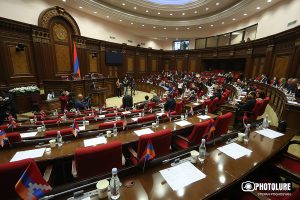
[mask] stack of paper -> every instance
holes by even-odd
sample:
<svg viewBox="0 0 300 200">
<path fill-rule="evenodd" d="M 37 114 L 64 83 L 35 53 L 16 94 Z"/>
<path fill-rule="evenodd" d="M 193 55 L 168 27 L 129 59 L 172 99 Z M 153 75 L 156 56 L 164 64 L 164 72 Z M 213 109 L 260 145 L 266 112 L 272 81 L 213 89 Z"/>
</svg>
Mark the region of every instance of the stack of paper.
<svg viewBox="0 0 300 200">
<path fill-rule="evenodd" d="M 134 118 L 130 118 L 134 121 L 137 121 L 138 119 L 138 117 Z"/>
<path fill-rule="evenodd" d="M 262 129 L 264 130 L 255 131 L 258 133 L 262 135 L 271 139 L 277 138 L 278 137 L 283 136 L 283 134 L 276 131 L 274 131 L 270 129 Z"/>
<path fill-rule="evenodd" d="M 154 133 L 152 132 L 154 131 L 149 128 L 145 128 L 147 129 L 143 129 L 134 131 L 134 133 L 135 133 L 139 136 L 147 134 L 149 134 Z"/>
<path fill-rule="evenodd" d="M 186 126 L 191 124 L 193 124 L 185 120 L 183 120 L 181 121 L 176 122 L 176 125 L 181 126 L 181 127 Z"/>
<path fill-rule="evenodd" d="M 234 159 L 237 159 L 246 155 L 249 155 L 252 151 L 242 146 L 235 143 L 231 143 L 229 144 L 218 148 L 218 150 L 224 153 Z"/>
<path fill-rule="evenodd" d="M 156 113 L 157 116 L 161 116 L 165 114 L 166 113 L 161 112 L 160 113 Z"/>
<path fill-rule="evenodd" d="M 104 118 L 105 118 L 105 115 L 99 115 L 98 117 L 99 119 Z"/>
<path fill-rule="evenodd" d="M 79 126 L 79 130 L 81 131 L 85 130 L 85 126 Z"/>
<path fill-rule="evenodd" d="M 121 113 L 123 114 L 130 114 L 132 112 L 128 111 L 124 111 L 124 112 Z"/>
<path fill-rule="evenodd" d="M 38 149 L 28 150 L 24 151 L 20 151 L 16 153 L 10 161 L 11 162 L 17 161 L 29 158 L 35 158 L 42 157 L 44 153 L 46 148 L 40 148 Z"/>
<path fill-rule="evenodd" d="M 107 143 L 107 139 L 103 136 L 101 137 L 100 137 L 89 139 L 84 140 L 84 146 L 86 147 L 88 146 L 92 146 L 100 144 L 105 144 Z"/>
<path fill-rule="evenodd" d="M 177 190 L 182 188 L 190 184 L 200 180 L 206 177 L 206 175 L 204 174 L 193 165 L 189 162 L 185 162 L 179 165 L 163 170 L 160 171 L 161 174 L 173 190 Z"/>
<path fill-rule="evenodd" d="M 197 116 L 197 117 L 203 120 L 210 119 L 211 117 L 207 115 L 201 115 Z"/>
<path fill-rule="evenodd" d="M 21 137 L 21 138 L 25 138 L 32 137 L 36 136 L 37 132 L 29 132 L 25 133 L 20 133 Z"/>
<path fill-rule="evenodd" d="M 193 105 L 197 106 L 201 104 L 198 103 L 193 103 Z"/>
</svg>

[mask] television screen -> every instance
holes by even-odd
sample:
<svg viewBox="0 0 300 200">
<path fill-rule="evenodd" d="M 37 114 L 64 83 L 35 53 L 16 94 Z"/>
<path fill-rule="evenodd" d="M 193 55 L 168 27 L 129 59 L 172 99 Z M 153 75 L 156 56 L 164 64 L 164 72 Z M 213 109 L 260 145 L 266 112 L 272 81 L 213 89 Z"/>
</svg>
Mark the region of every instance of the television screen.
<svg viewBox="0 0 300 200">
<path fill-rule="evenodd" d="M 106 53 L 106 55 L 105 59 L 106 65 L 113 65 L 115 66 L 122 65 L 123 61 L 123 54 L 120 52 L 113 50 L 107 50 Z"/>
</svg>

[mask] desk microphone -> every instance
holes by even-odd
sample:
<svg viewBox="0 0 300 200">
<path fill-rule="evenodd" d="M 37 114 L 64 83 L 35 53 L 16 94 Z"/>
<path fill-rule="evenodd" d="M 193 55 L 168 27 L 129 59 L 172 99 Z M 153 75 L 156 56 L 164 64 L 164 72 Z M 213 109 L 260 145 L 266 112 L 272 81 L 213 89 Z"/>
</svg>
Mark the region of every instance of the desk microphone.
<svg viewBox="0 0 300 200">
<path fill-rule="evenodd" d="M 185 155 L 190 154 L 190 152 L 187 152 L 185 153 L 172 158 L 167 159 L 162 161 L 163 164 L 165 164 L 173 160 L 181 157 Z"/>
</svg>

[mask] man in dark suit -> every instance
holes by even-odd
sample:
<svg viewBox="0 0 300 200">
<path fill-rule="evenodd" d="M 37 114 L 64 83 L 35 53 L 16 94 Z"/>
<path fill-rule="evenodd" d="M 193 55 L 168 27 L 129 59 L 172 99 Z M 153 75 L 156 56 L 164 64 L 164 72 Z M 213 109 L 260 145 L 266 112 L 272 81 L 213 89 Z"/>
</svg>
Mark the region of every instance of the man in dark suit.
<svg viewBox="0 0 300 200">
<path fill-rule="evenodd" d="M 164 103 L 164 107 L 165 111 L 172 110 L 174 110 L 176 105 L 176 102 L 172 95 L 171 96 L 169 93 L 168 98 L 165 104 Z"/>
<path fill-rule="evenodd" d="M 133 100 L 132 96 L 128 95 L 125 95 L 122 99 L 123 107 L 126 108 L 131 108 L 133 105 Z"/>
<path fill-rule="evenodd" d="M 236 116 L 239 117 L 243 116 L 244 114 L 244 112 L 251 112 L 254 107 L 256 103 L 255 94 L 255 92 L 251 92 L 247 95 L 246 100 L 244 103 L 242 102 L 237 105 L 237 109 Z"/>
</svg>

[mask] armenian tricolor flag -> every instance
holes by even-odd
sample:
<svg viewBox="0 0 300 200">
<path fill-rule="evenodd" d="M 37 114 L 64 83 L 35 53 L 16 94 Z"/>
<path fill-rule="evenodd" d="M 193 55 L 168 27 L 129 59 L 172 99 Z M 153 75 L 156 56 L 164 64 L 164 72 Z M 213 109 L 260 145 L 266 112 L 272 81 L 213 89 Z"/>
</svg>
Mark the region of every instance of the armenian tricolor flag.
<svg viewBox="0 0 300 200">
<path fill-rule="evenodd" d="M 3 147 L 6 143 L 8 140 L 8 139 L 4 130 L 0 130 L 0 145 Z"/>
<path fill-rule="evenodd" d="M 77 122 L 76 121 L 75 119 L 74 122 L 72 126 L 73 131 L 72 129 L 72 131 L 74 136 L 77 137 L 79 131 L 79 127 Z"/>
<path fill-rule="evenodd" d="M 52 188 L 43 178 L 39 171 L 36 167 L 30 163 L 29 165 L 22 175 L 18 182 L 16 183 L 15 188 L 16 191 L 21 198 L 25 200 L 35 200 L 45 196 L 45 194 L 52 190 Z"/>
<path fill-rule="evenodd" d="M 207 140 L 210 140 L 214 131 L 215 131 L 215 125 L 213 120 L 211 120 L 211 122 L 209 126 L 208 127 L 208 135 Z"/>
<path fill-rule="evenodd" d="M 170 110 L 167 112 L 167 116 L 170 122 L 171 122 L 171 111 Z"/>
<path fill-rule="evenodd" d="M 145 162 L 152 159 L 156 156 L 153 145 L 150 139 L 149 138 L 147 145 L 147 147 L 143 156 Z"/>
<path fill-rule="evenodd" d="M 74 40 L 73 52 L 74 60 L 74 70 L 73 72 L 74 74 L 78 74 L 78 77 L 81 77 L 80 71 L 78 58 L 77 53 L 76 44 Z"/>
</svg>

